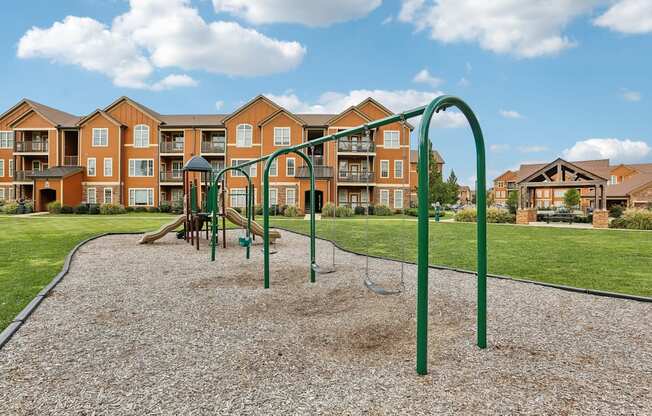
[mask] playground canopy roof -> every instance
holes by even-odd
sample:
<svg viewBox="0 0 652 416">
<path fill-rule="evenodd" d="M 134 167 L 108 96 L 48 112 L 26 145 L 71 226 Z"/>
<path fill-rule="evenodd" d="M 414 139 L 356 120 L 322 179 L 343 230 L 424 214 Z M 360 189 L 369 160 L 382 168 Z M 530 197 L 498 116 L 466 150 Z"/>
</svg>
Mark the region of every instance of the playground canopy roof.
<svg viewBox="0 0 652 416">
<path fill-rule="evenodd" d="M 200 156 L 194 156 L 184 165 L 182 169 L 183 171 L 204 172 L 212 172 L 213 168 L 207 160 Z"/>
</svg>

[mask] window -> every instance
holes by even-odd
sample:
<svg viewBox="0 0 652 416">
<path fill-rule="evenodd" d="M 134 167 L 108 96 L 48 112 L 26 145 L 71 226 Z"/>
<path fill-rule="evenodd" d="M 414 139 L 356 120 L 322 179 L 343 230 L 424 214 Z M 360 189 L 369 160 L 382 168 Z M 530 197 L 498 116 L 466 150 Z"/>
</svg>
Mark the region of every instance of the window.
<svg viewBox="0 0 652 416">
<path fill-rule="evenodd" d="M 184 133 L 176 133 L 173 139 L 173 147 L 174 149 L 179 151 L 183 151 L 184 147 Z"/>
<path fill-rule="evenodd" d="M 103 194 L 104 192 L 103 198 L 104 204 L 112 204 L 113 202 L 113 189 L 111 188 L 104 188 Z"/>
<path fill-rule="evenodd" d="M 145 125 L 138 125 L 134 127 L 134 147 L 149 147 L 149 126 Z"/>
<path fill-rule="evenodd" d="M 215 160 L 211 160 L 210 162 L 212 169 L 216 172 L 218 172 L 224 169 L 224 160 L 222 159 L 213 159 Z"/>
<path fill-rule="evenodd" d="M 549 198 L 549 196 L 550 194 L 548 189 L 545 189 L 543 193 L 544 197 L 545 198 Z"/>
<path fill-rule="evenodd" d="M 278 192 L 276 188 L 270 188 L 269 191 L 269 205 L 272 206 L 278 205 Z"/>
<path fill-rule="evenodd" d="M 293 158 L 287 158 L 286 161 L 286 176 L 290 177 L 294 177 L 295 175 L 295 159 Z"/>
<path fill-rule="evenodd" d="M 400 148 L 400 132 L 398 131 L 384 131 L 384 148 L 391 149 L 396 149 Z"/>
<path fill-rule="evenodd" d="M 232 188 L 230 193 L 231 201 L 231 207 L 236 207 L 241 208 L 246 207 L 246 193 L 245 188 Z"/>
<path fill-rule="evenodd" d="M 39 160 L 36 160 L 32 161 L 32 170 L 35 171 L 40 171 L 41 169 L 41 162 Z"/>
<path fill-rule="evenodd" d="M 129 159 L 129 177 L 152 177 L 154 174 L 154 163 L 153 159 Z"/>
<path fill-rule="evenodd" d="M 247 124 L 239 124 L 236 129 L 236 147 L 252 147 L 252 141 L 253 129 L 251 125 Z"/>
<path fill-rule="evenodd" d="M 173 202 L 177 202 L 182 201 L 183 197 L 183 190 L 181 189 L 173 189 L 171 193 L 171 197 Z"/>
<path fill-rule="evenodd" d="M 394 177 L 397 178 L 403 178 L 403 160 L 395 160 L 394 163 Z"/>
<path fill-rule="evenodd" d="M 0 177 L 4 177 L 4 159 L 0 159 Z"/>
<path fill-rule="evenodd" d="M 255 177 L 257 172 L 256 165 L 249 165 L 251 166 L 244 167 L 243 170 L 248 173 L 251 177 Z M 232 159 L 231 162 L 231 166 L 238 166 L 247 162 L 249 162 L 249 159 Z M 241 177 L 245 175 L 240 172 L 241 171 L 239 171 L 235 170 L 231 171 L 231 176 L 234 177 Z"/>
<path fill-rule="evenodd" d="M 0 148 L 6 149 L 10 149 L 13 148 L 14 135 L 13 131 L 4 131 L 0 132 Z"/>
<path fill-rule="evenodd" d="M 380 205 L 390 206 L 389 205 L 389 190 L 383 189 L 381 190 L 380 191 Z"/>
<path fill-rule="evenodd" d="M 394 190 L 394 208 L 398 209 L 402 209 L 403 207 L 403 190 Z"/>
<path fill-rule="evenodd" d="M 87 202 L 90 204 L 95 204 L 97 203 L 97 199 L 96 188 L 88 188 L 87 191 Z"/>
<path fill-rule="evenodd" d="M 274 146 L 290 146 L 290 127 L 274 127 Z"/>
<path fill-rule="evenodd" d="M 286 191 L 286 205 L 293 206 L 297 205 L 296 204 L 296 189 L 292 188 L 287 188 Z"/>
<path fill-rule="evenodd" d="M 109 177 L 113 176 L 113 167 L 112 158 L 104 158 L 104 175 L 105 177 Z"/>
<path fill-rule="evenodd" d="M 183 170 L 183 162 L 181 161 L 172 161 L 172 177 L 178 179 L 183 177 L 183 173 L 182 168 Z"/>
<path fill-rule="evenodd" d="M 14 175 L 14 162 L 12 159 L 8 161 L 8 175 L 9 177 L 13 177 Z"/>
<path fill-rule="evenodd" d="M 383 178 L 389 178 L 389 160 L 381 160 L 380 163 L 380 177 Z"/>
<path fill-rule="evenodd" d="M 614 185 L 618 183 L 617 177 L 618 176 L 612 175 L 611 174 L 609 184 Z"/>
<path fill-rule="evenodd" d="M 277 158 L 275 159 L 274 159 L 270 167 L 269 174 L 271 176 L 278 176 L 278 158 Z"/>
<path fill-rule="evenodd" d="M 153 195 L 154 197 L 153 189 L 149 188 L 129 188 L 129 206 L 153 206 Z"/>
<path fill-rule="evenodd" d="M 92 128 L 92 147 L 108 147 L 108 128 Z"/>
<path fill-rule="evenodd" d="M 94 158 L 88 158 L 87 161 L 87 175 L 90 176 L 96 176 L 96 159 Z"/>
<path fill-rule="evenodd" d="M 554 192 L 554 196 L 557 197 L 563 197 L 566 190 L 560 189 L 556 189 Z"/>
<path fill-rule="evenodd" d="M 0 200 L 4 200 L 6 199 L 5 194 L 5 188 L 0 188 Z"/>
</svg>

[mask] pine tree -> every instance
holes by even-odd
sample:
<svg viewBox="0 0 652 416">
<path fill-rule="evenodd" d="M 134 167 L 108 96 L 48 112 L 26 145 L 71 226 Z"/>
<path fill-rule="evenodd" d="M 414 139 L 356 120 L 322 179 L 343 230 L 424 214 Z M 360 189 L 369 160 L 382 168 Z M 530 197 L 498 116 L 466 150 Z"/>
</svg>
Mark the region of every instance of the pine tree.
<svg viewBox="0 0 652 416">
<path fill-rule="evenodd" d="M 459 186 L 457 182 L 457 178 L 453 169 L 451 172 L 447 181 L 446 186 L 447 195 L 447 199 L 446 204 L 454 204 L 457 202 L 459 193 Z"/>
</svg>

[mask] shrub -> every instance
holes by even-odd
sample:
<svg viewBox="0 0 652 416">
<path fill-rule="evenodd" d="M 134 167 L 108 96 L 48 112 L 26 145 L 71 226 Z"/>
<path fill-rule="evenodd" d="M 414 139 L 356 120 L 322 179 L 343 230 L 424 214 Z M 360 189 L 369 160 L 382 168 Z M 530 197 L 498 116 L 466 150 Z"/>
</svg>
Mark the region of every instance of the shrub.
<svg viewBox="0 0 652 416">
<path fill-rule="evenodd" d="M 126 210 L 124 206 L 117 204 L 104 204 L 100 206 L 100 214 L 105 215 L 113 215 L 122 214 L 126 212 Z"/>
<path fill-rule="evenodd" d="M 364 215 L 365 213 L 365 207 L 361 206 L 356 206 L 354 209 L 354 214 L 357 215 Z"/>
<path fill-rule="evenodd" d="M 418 217 L 418 208 L 411 208 L 404 210 L 404 213 L 409 216 Z M 435 218 L 436 214 L 436 213 L 434 209 L 430 209 L 429 212 L 429 217 Z M 444 210 L 440 210 L 439 215 L 440 219 L 446 215 Z"/>
<path fill-rule="evenodd" d="M 47 209 L 49 213 L 54 214 L 60 214 L 62 209 L 62 207 L 61 203 L 57 201 L 54 201 L 47 204 Z"/>
<path fill-rule="evenodd" d="M 64 214 L 72 214 L 73 212 L 73 207 L 69 205 L 62 205 L 61 209 L 61 213 Z"/>
<path fill-rule="evenodd" d="M 172 207 L 169 203 L 164 201 L 160 203 L 159 208 L 160 212 L 165 213 L 169 213 L 172 211 Z"/>
<path fill-rule="evenodd" d="M 456 222 L 476 222 L 477 215 L 476 210 L 476 209 L 471 208 L 468 208 L 457 211 L 454 218 Z"/>
<path fill-rule="evenodd" d="M 294 206 L 288 206 L 283 213 L 285 217 L 295 217 L 300 215 L 299 210 Z"/>
<path fill-rule="evenodd" d="M 6 214 L 16 214 L 18 210 L 18 203 L 16 202 L 7 202 L 2 206 L 1 211 L 2 212 Z"/>
<path fill-rule="evenodd" d="M 263 209 L 262 205 L 258 205 L 254 207 L 254 213 L 259 216 L 263 214 Z"/>
<path fill-rule="evenodd" d="M 181 200 L 177 200 L 179 201 L 174 201 L 171 207 L 171 212 L 177 215 L 179 215 L 183 213 L 183 201 Z"/>
<path fill-rule="evenodd" d="M 339 206 L 341 207 L 337 207 L 335 211 L 335 215 L 338 217 L 351 217 L 355 214 L 354 213 L 353 209 L 350 208 L 345 206 Z"/>
<path fill-rule="evenodd" d="M 148 207 L 147 210 L 147 212 L 153 213 L 157 213 L 160 212 L 158 207 Z"/>
<path fill-rule="evenodd" d="M 609 210 L 609 216 L 613 218 L 620 218 L 623 214 L 624 208 L 620 205 L 612 205 Z"/>
<path fill-rule="evenodd" d="M 379 216 L 389 216 L 393 215 L 391 210 L 388 206 L 384 205 L 376 205 L 374 211 L 374 215 Z"/>
<path fill-rule="evenodd" d="M 508 210 L 495 208 L 488 208 L 487 213 L 487 223 L 515 223 L 515 215 Z"/>
<path fill-rule="evenodd" d="M 335 213 L 335 207 L 334 205 L 330 203 L 326 203 L 322 208 L 322 217 L 333 217 Z"/>
<path fill-rule="evenodd" d="M 131 206 L 126 206 L 125 209 L 126 212 L 129 213 L 134 211 L 134 208 Z"/>
<path fill-rule="evenodd" d="M 34 206 L 33 201 L 29 200 L 27 201 L 25 201 L 23 205 L 23 213 L 26 214 L 34 212 Z"/>
<path fill-rule="evenodd" d="M 133 211 L 137 213 L 143 213 L 147 212 L 147 207 L 141 206 L 137 206 L 133 208 Z"/>
<path fill-rule="evenodd" d="M 627 209 L 621 218 L 613 220 L 610 224 L 610 228 L 619 228 L 643 230 L 652 230 L 652 211 L 645 209 Z"/>
<path fill-rule="evenodd" d="M 97 204 L 89 204 L 89 206 L 88 213 L 91 215 L 96 215 L 100 214 L 100 206 Z"/>
<path fill-rule="evenodd" d="M 375 205 L 371 204 L 367 207 L 368 215 L 374 215 L 375 213 Z"/>
<path fill-rule="evenodd" d="M 78 205 L 73 208 L 73 213 L 76 214 L 88 214 L 89 208 L 88 210 L 88 205 L 83 203 Z"/>
</svg>

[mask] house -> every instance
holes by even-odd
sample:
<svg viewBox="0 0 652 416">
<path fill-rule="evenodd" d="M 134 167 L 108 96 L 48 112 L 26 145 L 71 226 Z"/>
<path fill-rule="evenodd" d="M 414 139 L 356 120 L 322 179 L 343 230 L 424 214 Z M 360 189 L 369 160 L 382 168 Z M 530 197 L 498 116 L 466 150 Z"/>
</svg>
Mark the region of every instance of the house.
<svg viewBox="0 0 652 416">
<path fill-rule="evenodd" d="M 472 191 L 470 187 L 465 185 L 460 185 L 458 191 L 458 204 L 465 205 L 471 204 L 473 200 L 473 195 Z"/>
<path fill-rule="evenodd" d="M 373 98 L 368 98 L 338 114 L 295 114 L 264 96 L 259 95 L 229 114 L 199 114 L 171 115 L 161 114 L 127 97 L 121 97 L 105 107 L 97 109 L 84 116 L 76 116 L 24 98 L 0 116 L 0 200 L 32 199 L 37 210 L 45 210 L 49 202 L 57 201 L 67 205 L 108 203 L 152 207 L 183 200 L 181 167 L 192 157 L 200 154 L 217 170 L 261 157 L 285 146 L 296 145 L 391 115 L 391 111 Z M 410 134 L 413 128 L 408 122 L 396 122 L 369 131 L 369 135 L 356 135 L 307 148 L 306 152 L 313 162 L 316 176 L 316 209 L 318 213 L 326 202 L 352 207 L 369 204 L 380 204 L 399 209 L 407 207 L 416 188 L 416 157 L 410 149 Z M 293 205 L 302 210 L 309 208 L 309 177 L 307 168 L 299 156 L 288 154 L 277 158 L 270 172 L 270 199 L 272 205 Z M 244 207 L 245 178 L 237 170 L 226 174 L 227 206 Z M 255 205 L 262 204 L 261 188 L 263 163 L 248 168 L 253 181 Z M 444 162 L 437 152 L 439 169 Z"/>
<path fill-rule="evenodd" d="M 410 182 L 411 186 L 410 193 L 410 200 L 411 206 L 416 206 L 417 200 L 417 193 L 418 177 L 417 170 L 419 153 L 418 150 L 410 150 Z M 435 163 L 435 168 L 438 173 L 442 174 L 445 162 L 441 155 L 438 151 L 433 149 L 433 156 Z"/>
</svg>

